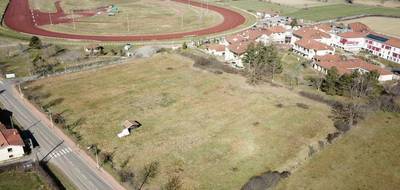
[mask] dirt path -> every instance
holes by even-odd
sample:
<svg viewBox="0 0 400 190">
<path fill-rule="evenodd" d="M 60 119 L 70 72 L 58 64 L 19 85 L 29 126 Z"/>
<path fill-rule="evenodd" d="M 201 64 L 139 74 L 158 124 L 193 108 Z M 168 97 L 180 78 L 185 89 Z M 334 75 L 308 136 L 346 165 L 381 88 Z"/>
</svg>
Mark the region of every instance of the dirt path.
<svg viewBox="0 0 400 190">
<path fill-rule="evenodd" d="M 212 5 L 208 5 L 208 10 L 217 12 L 222 15 L 224 19 L 222 23 L 212 27 L 195 31 L 184 32 L 165 34 L 149 35 L 115 36 L 105 36 L 70 34 L 50 31 L 37 27 L 37 22 L 42 23 L 50 23 L 50 18 L 55 21 L 59 18 L 65 22 L 72 22 L 72 19 L 66 18 L 62 11 L 59 10 L 55 13 L 47 13 L 39 12 L 42 14 L 55 14 L 51 16 L 43 16 L 40 21 L 35 21 L 35 15 L 40 14 L 36 11 L 31 11 L 28 0 L 11 0 L 9 7 L 5 15 L 5 24 L 10 28 L 17 31 L 34 35 L 69 39 L 84 40 L 107 41 L 140 41 L 163 40 L 179 39 L 188 36 L 200 36 L 223 32 L 237 27 L 246 22 L 245 17 L 235 11 Z M 187 4 L 198 7 L 207 7 L 203 3 L 190 0 L 173 0 L 176 2 Z"/>
</svg>

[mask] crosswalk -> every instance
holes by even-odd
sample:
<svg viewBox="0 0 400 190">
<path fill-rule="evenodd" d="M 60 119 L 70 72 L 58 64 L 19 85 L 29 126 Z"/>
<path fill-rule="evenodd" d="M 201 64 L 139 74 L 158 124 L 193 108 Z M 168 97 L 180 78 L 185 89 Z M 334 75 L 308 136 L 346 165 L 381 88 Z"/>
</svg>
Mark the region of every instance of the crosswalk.
<svg viewBox="0 0 400 190">
<path fill-rule="evenodd" d="M 50 153 L 49 157 L 52 158 L 56 158 L 67 154 L 73 151 L 72 150 L 70 147 L 65 147 L 67 148 L 61 148 L 63 149 L 56 150 L 51 153 Z"/>
</svg>

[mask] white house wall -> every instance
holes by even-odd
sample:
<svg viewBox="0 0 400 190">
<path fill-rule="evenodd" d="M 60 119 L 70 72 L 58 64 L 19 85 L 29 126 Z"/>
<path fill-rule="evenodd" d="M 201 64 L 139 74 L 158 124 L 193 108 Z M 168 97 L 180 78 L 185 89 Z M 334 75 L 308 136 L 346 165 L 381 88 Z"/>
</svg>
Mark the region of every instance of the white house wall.
<svg viewBox="0 0 400 190">
<path fill-rule="evenodd" d="M 4 147 L 0 149 L 0 161 L 3 161 L 15 158 L 22 157 L 24 154 L 23 146 L 19 146 L 9 145 L 11 146 Z M 11 150 L 9 153 L 8 149 L 12 149 Z"/>
</svg>

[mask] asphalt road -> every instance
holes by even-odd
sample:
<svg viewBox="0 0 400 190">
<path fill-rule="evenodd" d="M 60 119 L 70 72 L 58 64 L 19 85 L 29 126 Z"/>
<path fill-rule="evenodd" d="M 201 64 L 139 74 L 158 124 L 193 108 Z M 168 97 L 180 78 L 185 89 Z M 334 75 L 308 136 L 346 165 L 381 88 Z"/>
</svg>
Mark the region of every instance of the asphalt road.
<svg viewBox="0 0 400 190">
<path fill-rule="evenodd" d="M 97 168 L 96 163 L 81 150 L 66 136 L 58 129 L 53 127 L 47 119 L 30 104 L 26 102 L 27 100 L 23 99 L 17 91 L 13 81 L 4 81 L 0 81 L 0 101 L 4 107 L 13 113 L 13 116 L 24 129 L 29 129 L 40 146 L 36 151 L 39 159 L 45 158 L 50 163 L 58 167 L 70 180 L 78 189 L 96 190 L 124 189 L 118 182 L 102 169 Z"/>
</svg>

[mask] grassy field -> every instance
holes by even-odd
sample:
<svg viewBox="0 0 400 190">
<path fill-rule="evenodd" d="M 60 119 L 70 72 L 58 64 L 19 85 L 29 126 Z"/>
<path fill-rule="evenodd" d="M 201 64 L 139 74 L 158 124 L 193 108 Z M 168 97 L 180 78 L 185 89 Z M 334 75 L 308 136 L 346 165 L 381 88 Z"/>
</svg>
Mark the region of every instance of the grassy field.
<svg viewBox="0 0 400 190">
<path fill-rule="evenodd" d="M 400 18 L 394 18 L 376 17 L 364 17 L 366 18 L 362 18 L 351 20 L 346 21 L 343 23 L 357 22 L 361 22 L 369 26 L 372 30 L 377 32 L 380 33 L 396 37 L 400 37 Z"/>
<path fill-rule="evenodd" d="M 288 189 L 306 189 L 311 190 L 324 189 L 328 190 L 341 189 L 397 189 L 400 185 L 400 151 L 398 147 L 400 146 L 400 129 L 399 125 L 400 119 L 399 114 L 391 114 L 379 113 L 370 116 L 333 145 L 328 147 L 313 158 L 306 164 L 301 167 L 287 179 L 281 182 L 277 189 L 287 190 Z"/>
<path fill-rule="evenodd" d="M 343 1 L 329 1 L 329 3 L 325 3 L 316 1 L 308 0 L 297 1 L 285 0 L 277 0 L 269 2 L 265 1 L 251 0 L 238 0 L 236 1 L 225 1 L 222 3 L 217 3 L 220 4 L 228 5 L 241 8 L 250 11 L 255 12 L 253 11 L 271 10 L 279 12 L 283 15 L 289 16 L 297 18 L 302 19 L 313 21 L 317 21 L 333 19 L 338 17 L 351 16 L 363 14 L 376 14 L 389 15 L 400 16 L 400 8 L 394 8 L 394 6 L 387 7 L 377 6 L 371 6 L 362 2 L 356 2 L 359 4 L 348 5 L 350 4 L 344 4 Z"/>
<path fill-rule="evenodd" d="M 11 171 L 7 171 L 9 172 L 4 172 L 0 173 L 0 189 L 3 190 L 23 190 L 21 189 L 28 190 L 47 190 L 51 189 L 47 187 L 42 180 L 36 173 L 32 172 L 25 172 Z"/>
<path fill-rule="evenodd" d="M 84 145 L 97 143 L 102 151 L 114 152 L 115 166 L 138 171 L 147 163 L 158 159 L 161 165 L 161 173 L 152 184 L 154 188 L 166 181 L 170 175 L 181 175 L 186 188 L 191 189 L 238 189 L 252 176 L 271 169 L 283 169 L 307 155 L 308 144 L 323 138 L 334 129 L 328 116 L 330 112 L 328 106 L 306 99 L 287 89 L 265 85 L 255 87 L 247 85 L 244 77 L 224 73 L 220 75 L 193 68 L 191 60 L 172 54 L 159 54 L 152 58 L 139 60 L 129 64 L 42 80 L 28 85 L 26 91 L 41 96 L 41 104 L 45 105 L 56 98 L 60 103 L 50 108 L 55 112 L 63 112 L 69 122 L 84 121 L 81 125 L 74 129 L 82 135 Z M 120 139 L 115 136 L 122 130 L 121 123 L 127 119 L 136 119 L 144 125 L 128 137 Z M 299 102 L 308 105 L 309 109 L 299 107 Z"/>
<path fill-rule="evenodd" d="M 121 35 L 136 34 L 150 34 L 171 33 L 185 31 L 190 31 L 203 28 L 207 28 L 218 24 L 223 21 L 223 17 L 218 13 L 204 9 L 170 1 L 153 0 L 121 1 L 111 0 L 96 6 L 105 6 L 113 4 L 119 7 L 120 12 L 113 16 L 109 16 L 105 13 L 91 17 L 81 18 L 76 18 L 75 26 L 71 23 L 66 24 L 48 25 L 42 27 L 53 31 L 58 31 L 70 33 L 106 35 L 117 34 Z M 94 7 L 98 3 L 92 3 L 92 1 L 69 1 L 62 4 L 68 14 L 70 10 L 90 8 Z"/>
<path fill-rule="evenodd" d="M 378 7 L 362 5 L 355 5 L 337 4 L 335 5 L 322 6 L 307 8 L 309 9 L 301 9 L 297 11 L 286 14 L 292 17 L 304 19 L 306 20 L 317 21 L 333 19 L 339 17 L 343 17 L 364 14 L 376 14 L 389 15 L 400 16 L 400 8 L 394 8 Z"/>
</svg>

